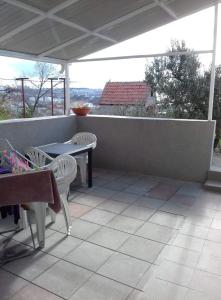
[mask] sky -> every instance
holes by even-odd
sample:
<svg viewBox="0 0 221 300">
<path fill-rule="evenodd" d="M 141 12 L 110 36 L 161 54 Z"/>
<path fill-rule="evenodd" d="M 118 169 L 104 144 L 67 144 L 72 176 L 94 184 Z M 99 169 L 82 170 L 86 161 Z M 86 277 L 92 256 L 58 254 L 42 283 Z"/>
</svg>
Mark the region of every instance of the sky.
<svg viewBox="0 0 221 300">
<path fill-rule="evenodd" d="M 209 8 L 193 15 L 180 19 L 131 39 L 90 55 L 84 58 L 93 58 L 115 56 L 162 53 L 167 51 L 170 45 L 170 41 L 175 39 L 180 40 L 185 40 L 188 48 L 195 50 L 208 50 L 212 49 L 214 8 Z M 131 59 L 129 60 L 98 62 L 77 63 L 71 64 L 70 71 L 71 87 L 78 87 L 103 88 L 106 81 L 139 81 L 144 79 L 145 64 L 152 59 Z M 0 57 L 0 78 L 15 78 L 32 71 L 34 64 L 33 62 L 3 57 Z M 221 3 L 219 6 L 219 26 L 217 50 L 217 64 L 221 64 Z M 205 54 L 199 56 L 205 69 L 211 62 L 211 54 Z"/>
</svg>

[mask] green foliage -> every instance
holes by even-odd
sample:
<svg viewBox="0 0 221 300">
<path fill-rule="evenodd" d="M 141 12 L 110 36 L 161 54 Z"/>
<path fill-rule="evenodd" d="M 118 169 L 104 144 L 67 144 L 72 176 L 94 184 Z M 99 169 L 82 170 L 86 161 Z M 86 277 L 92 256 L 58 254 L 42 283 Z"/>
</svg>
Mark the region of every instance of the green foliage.
<svg viewBox="0 0 221 300">
<path fill-rule="evenodd" d="M 202 67 L 197 55 L 191 53 L 184 41 L 172 41 L 170 50 L 168 51 L 172 53 L 177 52 L 189 51 L 190 55 L 184 55 L 180 54 L 175 56 L 170 55 L 166 57 L 154 58 L 153 62 L 146 65 L 145 80 L 151 87 L 156 96 L 160 109 L 168 116 L 178 118 L 207 119 L 210 81 L 210 77 L 211 71 L 202 71 Z M 221 66 L 219 66 L 216 71 L 216 76 L 214 100 L 214 110 L 213 115 L 216 120 L 221 120 Z"/>
</svg>

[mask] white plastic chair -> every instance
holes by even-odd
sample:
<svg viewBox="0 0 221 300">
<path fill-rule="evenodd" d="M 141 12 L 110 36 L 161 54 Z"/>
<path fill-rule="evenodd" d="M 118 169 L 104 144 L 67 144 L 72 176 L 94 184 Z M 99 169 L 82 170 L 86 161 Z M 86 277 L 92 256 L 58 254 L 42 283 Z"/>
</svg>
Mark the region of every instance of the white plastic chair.
<svg viewBox="0 0 221 300">
<path fill-rule="evenodd" d="M 51 157 L 47 154 L 41 150 L 34 147 L 30 147 L 25 150 L 26 157 L 27 156 L 28 156 L 30 160 L 34 163 L 39 167 L 43 167 L 47 165 L 49 163 L 53 161 L 53 158 Z"/>
<path fill-rule="evenodd" d="M 97 138 L 95 134 L 88 132 L 80 132 L 76 134 L 75 134 L 70 141 L 66 142 L 69 143 L 71 143 L 81 145 L 91 145 L 93 149 L 96 148 L 97 144 Z M 75 158 L 80 169 L 81 178 L 81 182 L 84 184 L 86 184 L 87 169 L 87 164 L 88 160 L 87 153 L 83 153 L 83 154 L 76 156 L 75 157 Z"/>
<path fill-rule="evenodd" d="M 43 151 L 37 148 L 33 147 L 30 147 L 25 150 L 25 155 L 28 156 L 31 161 L 32 162 L 38 167 L 41 169 L 46 167 L 49 163 L 53 161 L 53 158 Z M 49 212 L 51 217 L 51 221 L 54 222 L 55 222 L 56 218 L 56 214 L 49 208 Z M 26 217 L 24 214 L 20 214 L 22 215 L 23 228 L 27 227 L 26 224 Z"/>
<path fill-rule="evenodd" d="M 55 158 L 51 163 L 43 168 L 46 169 L 52 170 L 55 176 L 61 201 L 63 211 L 67 229 L 67 235 L 70 235 L 71 230 L 72 226 L 72 223 L 69 211 L 68 202 L 67 200 L 70 184 L 75 178 L 77 173 L 77 164 L 75 158 L 69 155 L 64 154 Z M 30 211 L 34 212 L 34 216 L 36 221 L 37 233 L 37 237 L 40 247 L 44 247 L 45 239 L 45 230 L 46 212 L 47 204 L 43 203 L 31 203 L 29 206 Z M 56 213 L 55 216 L 56 219 Z"/>
</svg>

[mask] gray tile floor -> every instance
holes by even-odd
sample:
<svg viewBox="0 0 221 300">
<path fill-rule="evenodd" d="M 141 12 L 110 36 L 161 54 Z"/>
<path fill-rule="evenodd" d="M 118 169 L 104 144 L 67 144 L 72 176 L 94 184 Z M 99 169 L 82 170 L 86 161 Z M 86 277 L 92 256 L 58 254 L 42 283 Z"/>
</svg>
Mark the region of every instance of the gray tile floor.
<svg viewBox="0 0 221 300">
<path fill-rule="evenodd" d="M 67 238 L 64 220 L 62 213 L 58 214 L 55 224 L 48 226 L 46 233 L 46 247 L 40 251 L 33 251 L 32 255 L 0 266 L 0 300 L 57 300 L 61 299 L 82 300 L 221 300 L 221 194 L 204 190 L 200 184 L 177 181 L 138 174 L 128 174 L 98 169 L 94 173 L 94 187 L 90 189 L 83 187 L 78 188 L 73 185 L 70 197 L 70 207 L 73 223 L 71 236 Z M 0 251 L 6 247 L 15 246 L 21 249 L 31 247 L 30 230 L 25 230 L 15 235 L 4 234 L 0 236 Z M 4 223 L 0 221 L 1 231 Z"/>
</svg>

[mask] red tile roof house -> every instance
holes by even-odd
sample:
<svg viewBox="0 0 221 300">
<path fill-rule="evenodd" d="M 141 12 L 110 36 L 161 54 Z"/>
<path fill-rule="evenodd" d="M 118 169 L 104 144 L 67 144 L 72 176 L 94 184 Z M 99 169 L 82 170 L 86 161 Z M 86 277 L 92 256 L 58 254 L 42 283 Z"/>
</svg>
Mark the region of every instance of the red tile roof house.
<svg viewBox="0 0 221 300">
<path fill-rule="evenodd" d="M 139 82 L 107 82 L 101 95 L 99 112 L 106 114 L 126 114 L 126 111 L 129 112 L 135 111 L 135 108 L 141 107 L 146 112 L 151 110 L 151 111 L 155 110 L 155 101 L 151 94 L 151 87 L 144 82 L 137 81 Z"/>
</svg>

